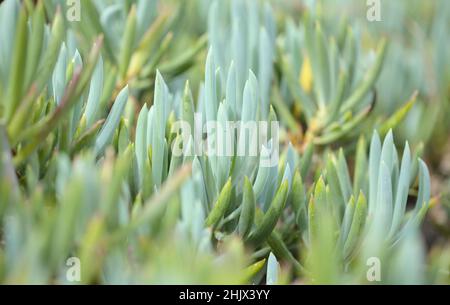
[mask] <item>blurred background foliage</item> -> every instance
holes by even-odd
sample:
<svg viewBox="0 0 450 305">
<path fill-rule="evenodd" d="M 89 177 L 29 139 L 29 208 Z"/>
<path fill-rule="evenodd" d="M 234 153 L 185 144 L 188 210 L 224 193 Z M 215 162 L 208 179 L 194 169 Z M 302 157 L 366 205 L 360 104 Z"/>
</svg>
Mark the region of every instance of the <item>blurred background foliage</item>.
<svg viewBox="0 0 450 305">
<path fill-rule="evenodd" d="M 450 6 L 447 0 L 380 0 L 381 21 L 368 22 L 366 1 L 167 0 L 97 0 L 80 2 L 79 21 L 68 20 L 71 4 L 64 0 L 33 1 L 3 0 L 0 7 L 0 283 L 72 284 L 67 276 L 69 258 L 78 257 L 81 263 L 81 283 L 209 284 L 370 283 L 367 274 L 373 256 L 381 261 L 381 284 L 450 283 L 450 154 L 449 129 L 450 65 L 448 56 L 450 19 Z M 193 153 L 193 138 L 183 145 L 183 155 L 174 154 L 181 133 L 174 127 L 177 120 L 185 120 L 193 129 L 195 113 L 201 113 L 200 121 L 278 122 L 282 125 L 278 136 L 267 130 L 268 140 L 258 144 L 258 156 L 221 156 Z M 210 151 L 221 136 L 214 130 L 203 133 Z M 238 148 L 250 144 L 242 131 L 231 135 Z M 268 168 L 262 164 L 275 153 L 278 146 L 281 154 L 277 164 Z"/>
</svg>

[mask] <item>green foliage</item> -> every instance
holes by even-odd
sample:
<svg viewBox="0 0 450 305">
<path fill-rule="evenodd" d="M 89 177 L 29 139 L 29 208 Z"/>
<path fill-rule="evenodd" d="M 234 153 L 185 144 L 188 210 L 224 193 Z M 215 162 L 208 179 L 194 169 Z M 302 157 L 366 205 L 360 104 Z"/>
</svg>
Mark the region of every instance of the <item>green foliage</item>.
<svg viewBox="0 0 450 305">
<path fill-rule="evenodd" d="M 294 107 L 298 109 L 307 126 L 306 141 L 311 141 L 318 145 L 325 145 L 335 142 L 352 133 L 357 134 L 363 132 L 357 128 L 363 123 L 373 107 L 374 99 L 367 100 L 379 75 L 386 54 L 386 40 L 381 40 L 377 47 L 375 59 L 369 68 L 360 76 L 361 67 L 356 66 L 355 59 L 362 52 L 352 29 L 346 25 L 339 37 L 330 36 L 325 33 L 320 23 L 316 22 L 309 16 L 305 16 L 302 24 L 297 28 L 291 20 L 286 23 L 286 33 L 283 43 L 283 49 L 280 61 L 282 75 L 281 86 L 285 85 L 287 89 L 284 95 L 284 100 L 292 101 Z"/>
<path fill-rule="evenodd" d="M 392 62 L 398 61 L 412 69 L 414 61 L 403 59 L 402 51 L 392 37 L 377 35 L 376 43 L 365 44 L 357 23 L 342 22 L 337 32 L 334 19 L 307 5 L 301 14 L 284 12 L 281 4 L 248 0 L 212 1 L 95 0 L 82 2 L 79 23 L 66 20 L 67 1 L 31 1 L 5 0 L 0 8 L 0 283 L 73 284 L 68 275 L 74 262 L 80 261 L 80 284 L 282 284 L 298 281 L 309 283 L 369 283 L 367 262 L 376 257 L 381 263 L 381 284 L 446 283 L 450 258 L 444 244 L 427 253 L 420 228 L 429 210 L 441 206 L 431 185 L 436 169 L 418 158 L 430 148 L 415 140 L 411 150 L 407 142 L 399 156 L 391 129 L 409 125 L 422 132 L 420 118 L 411 123 L 411 112 L 429 96 L 409 82 L 406 91 L 392 86 L 392 77 L 407 82 L 406 72 L 396 72 Z M 195 129 L 208 122 L 249 124 L 264 121 L 268 127 L 240 128 L 226 135 L 234 146 L 230 155 L 218 150 L 225 137 L 219 129 L 209 128 L 200 131 L 205 151 L 198 151 Z M 435 44 L 440 97 L 444 96 L 447 77 L 441 45 Z M 443 31 L 448 4 L 439 1 L 436 18 L 427 19 L 435 36 Z M 375 106 L 380 97 L 402 102 L 417 89 L 408 102 L 387 111 Z M 192 132 L 186 141 L 178 123 L 182 121 Z M 272 122 L 282 125 L 278 134 L 270 128 Z M 256 149 L 256 154 L 238 153 L 251 147 Z M 254 142 L 261 132 L 268 137 Z M 430 143 L 428 136 L 417 136 L 426 143 Z M 429 127 L 423 133 L 433 134 Z M 266 165 L 275 156 L 276 162 Z"/>
</svg>

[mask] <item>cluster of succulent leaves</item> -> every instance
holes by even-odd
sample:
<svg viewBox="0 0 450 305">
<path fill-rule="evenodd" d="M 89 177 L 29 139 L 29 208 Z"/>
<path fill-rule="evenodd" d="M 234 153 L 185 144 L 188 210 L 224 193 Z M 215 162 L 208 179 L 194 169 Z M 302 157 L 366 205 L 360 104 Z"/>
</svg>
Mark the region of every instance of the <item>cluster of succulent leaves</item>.
<svg viewBox="0 0 450 305">
<path fill-rule="evenodd" d="M 433 202 L 430 198 L 430 173 L 420 157 L 421 147 L 411 150 L 407 142 L 399 155 L 391 129 L 400 123 L 414 103 L 414 98 L 386 117 L 373 112 L 379 76 L 385 61 L 388 38 L 380 40 L 375 52 L 366 52 L 351 26 L 343 22 L 338 33 L 328 27 L 324 18 L 305 12 L 298 24 L 287 17 L 277 19 L 269 3 L 249 0 L 217 1 L 82 1 L 79 23 L 66 20 L 67 1 L 5 0 L 0 6 L 0 241 L 0 281 L 6 283 L 70 283 L 67 274 L 72 257 L 81 261 L 81 283 L 289 283 L 295 281 L 311 283 L 367 283 L 367 260 L 376 256 L 382 263 L 382 283 L 412 283 L 445 282 L 449 255 L 427 261 L 419 226 Z M 227 156 L 197 153 L 192 137 L 184 144 L 181 157 L 173 151 L 182 134 L 173 127 L 181 119 L 193 130 L 198 113 L 202 121 L 281 122 L 280 135 L 270 134 L 267 143 L 258 143 L 258 156 Z M 250 144 L 244 131 L 231 134 L 237 150 Z M 215 130 L 205 132 L 209 152 L 214 151 L 215 142 L 222 138 Z M 280 147 L 279 163 L 269 168 L 263 164 Z M 204 23 L 191 31 L 186 28 L 195 18 Z M 189 18 L 182 18 L 186 8 L 199 10 Z"/>
<path fill-rule="evenodd" d="M 352 24 L 364 40 L 370 40 L 381 35 L 389 36 L 389 44 L 384 65 L 377 84 L 378 102 L 375 110 L 380 114 L 391 114 L 395 112 L 400 104 L 408 100 L 414 92 L 418 91 L 417 100 L 412 107 L 406 118 L 397 129 L 396 135 L 413 143 L 426 142 L 432 157 L 439 158 L 444 152 L 440 141 L 446 141 L 449 126 L 445 118 L 448 113 L 448 86 L 450 78 L 449 59 L 446 51 L 449 47 L 448 36 L 448 28 L 450 24 L 450 8 L 445 0 L 430 1 L 426 3 L 416 0 L 410 1 L 380 1 L 382 16 L 382 22 L 366 22 L 366 7 L 355 5 L 355 1 L 336 1 L 331 4 L 327 4 L 327 10 L 322 13 L 331 24 L 339 21 L 335 17 L 344 12 L 349 13 L 352 20 Z M 436 127 L 435 121 L 441 123 Z"/>
</svg>

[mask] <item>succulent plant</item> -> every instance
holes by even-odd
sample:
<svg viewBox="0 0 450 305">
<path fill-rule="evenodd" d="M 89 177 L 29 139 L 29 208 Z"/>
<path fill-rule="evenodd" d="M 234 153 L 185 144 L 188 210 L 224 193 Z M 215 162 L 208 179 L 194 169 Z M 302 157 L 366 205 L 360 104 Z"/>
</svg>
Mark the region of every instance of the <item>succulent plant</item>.
<svg viewBox="0 0 450 305">
<path fill-rule="evenodd" d="M 282 44 L 281 58 L 282 84 L 288 89 L 285 96 L 289 95 L 306 123 L 305 140 L 320 145 L 330 144 L 355 131 L 368 115 L 373 107 L 374 96 L 371 92 L 381 70 L 386 50 L 386 40 L 380 41 L 372 65 L 365 62 L 363 67 L 356 64 L 355 59 L 363 56 L 352 28 L 343 26 L 342 32 L 339 37 L 328 36 L 318 20 L 315 24 L 312 17 L 306 16 L 300 27 L 295 26 L 292 21 L 288 21 L 286 27 L 286 35 Z"/>
<path fill-rule="evenodd" d="M 0 6 L 0 117 L 0 282 L 44 284 L 211 284 L 370 283 L 367 264 L 380 262 L 382 284 L 448 282 L 449 251 L 442 242 L 429 251 L 423 245 L 421 225 L 428 211 L 440 207 L 441 196 L 430 187 L 435 169 L 420 159 L 426 146 L 404 146 L 400 159 L 391 129 L 399 125 L 416 102 L 416 94 L 403 106 L 396 104 L 391 111 L 371 111 L 379 90 L 384 99 L 390 96 L 384 78 L 378 81 L 380 71 L 395 78 L 393 68 L 383 70 L 399 49 L 385 51 L 389 35 L 379 40 L 377 51 L 366 54 L 357 26 L 343 22 L 336 32 L 334 18 L 315 13 L 307 4 L 297 26 L 281 7 L 286 4 L 251 1 L 118 1 L 96 0 L 81 3 L 79 23 L 66 19 L 70 4 L 63 0 L 31 1 L 5 0 Z M 446 16 L 433 23 L 438 33 Z M 438 76 L 445 88 L 445 76 Z M 370 145 L 365 141 L 373 131 Z"/>
<path fill-rule="evenodd" d="M 366 157 L 366 146 L 363 137 L 359 142 L 352 183 L 342 149 L 337 158 L 333 155 L 329 155 L 324 175 L 319 178 L 311 192 L 310 200 L 304 193 L 296 200 L 301 202 L 297 211 L 297 223 L 303 235 L 305 246 L 312 250 L 307 259 L 313 261 L 310 265 L 313 280 L 321 282 L 330 280 L 330 278 L 322 278 L 323 273 L 341 272 L 351 274 L 354 270 L 346 270 L 345 266 L 352 266 L 354 261 L 365 261 L 372 257 L 378 258 L 385 262 L 385 255 L 390 251 L 400 251 L 404 240 L 416 235 L 420 224 L 429 207 L 430 195 L 430 177 L 427 167 L 422 160 L 412 158 L 408 143 L 404 147 L 402 160 L 399 160 L 393 140 L 393 135 L 389 131 L 382 145 L 378 135 L 375 131 L 371 139 L 369 158 Z M 407 203 L 413 200 L 409 196 L 411 184 L 415 184 L 417 179 L 419 184 L 414 207 L 407 210 Z M 323 260 L 332 255 L 330 270 L 323 270 L 315 259 L 309 256 L 319 255 Z M 423 251 L 421 243 L 417 241 L 419 252 Z M 423 269 L 417 274 L 424 274 Z M 325 247 L 330 247 L 327 252 Z M 335 274 L 334 280 L 338 280 Z"/>
<path fill-rule="evenodd" d="M 215 1 L 210 5 L 208 19 L 208 30 L 210 43 L 217 66 L 221 68 L 220 83 L 224 89 L 230 77 L 235 78 L 236 94 L 236 104 L 242 105 L 242 94 L 247 78 L 246 76 L 249 70 L 253 71 L 259 82 L 259 96 L 261 100 L 261 118 L 268 117 L 271 87 L 273 76 L 273 63 L 275 56 L 276 23 L 270 6 L 267 2 L 260 6 L 257 1 Z"/>
<path fill-rule="evenodd" d="M 147 97 L 153 93 L 154 82 L 157 68 L 169 78 L 176 78 L 194 65 L 197 55 L 204 47 L 207 41 L 205 36 L 198 37 L 192 42 L 191 47 L 178 52 L 177 40 L 174 39 L 174 33 L 181 25 L 176 23 L 184 9 L 184 5 L 174 7 L 171 3 L 154 0 L 136 0 L 124 2 L 97 0 L 80 5 L 80 22 L 66 22 L 68 27 L 67 36 L 73 40 L 71 44 L 87 50 L 95 38 L 100 35 L 104 38 L 103 56 L 106 60 L 107 78 L 107 85 L 113 87 L 115 96 L 125 85 L 129 85 L 136 95 L 143 94 Z M 59 6 L 66 12 L 69 4 L 62 0 L 46 1 L 46 9 L 52 16 Z"/>
<path fill-rule="evenodd" d="M 337 195 L 330 198 L 341 198 L 340 202 L 341 208 L 340 214 L 343 218 L 341 231 L 343 241 L 349 245 L 347 253 L 355 241 L 350 240 L 353 222 L 361 224 L 361 230 L 365 227 L 369 228 L 367 233 L 369 237 L 372 231 L 376 231 L 390 244 L 395 244 L 405 231 L 419 224 L 427 210 L 430 198 L 430 177 L 426 164 L 420 159 L 412 160 L 410 149 L 407 143 L 403 151 L 403 158 L 399 160 L 396 149 L 393 143 L 393 134 L 389 132 L 382 145 L 376 131 L 371 140 L 369 159 L 367 160 L 364 155 L 364 141 L 360 142 L 354 175 L 355 179 L 353 188 L 349 179 L 349 174 L 341 151 L 337 160 L 333 155 L 327 166 L 326 175 L 330 193 Z M 414 173 L 418 171 L 419 188 L 414 209 L 408 212 L 409 216 L 405 216 L 409 196 L 410 184 L 416 181 Z M 361 217 L 366 220 L 355 219 Z M 341 209 L 344 203 L 345 208 Z"/>
</svg>

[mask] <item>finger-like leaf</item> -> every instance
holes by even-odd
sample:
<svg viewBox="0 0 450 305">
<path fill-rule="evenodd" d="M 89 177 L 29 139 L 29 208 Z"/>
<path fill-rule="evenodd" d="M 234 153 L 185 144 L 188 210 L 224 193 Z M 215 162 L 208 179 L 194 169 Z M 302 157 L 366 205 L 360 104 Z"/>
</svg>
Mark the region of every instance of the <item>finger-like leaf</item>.
<svg viewBox="0 0 450 305">
<path fill-rule="evenodd" d="M 364 187 L 366 184 L 368 174 L 367 173 L 367 165 L 366 146 L 366 142 L 365 137 L 361 136 L 358 141 L 356 152 L 356 155 L 354 172 L 353 195 L 356 196 L 362 191 L 369 191 Z"/>
<path fill-rule="evenodd" d="M 341 109 L 341 113 L 345 112 L 350 109 L 355 105 L 359 103 L 369 91 L 374 84 L 379 75 L 380 74 L 386 51 L 387 43 L 384 38 L 379 44 L 377 48 L 377 57 L 375 62 L 372 67 L 367 73 L 365 77 L 358 86 L 351 96 L 346 99 L 342 104 Z"/>
<path fill-rule="evenodd" d="M 121 90 L 121 91 L 113 105 L 110 113 L 98 135 L 95 144 L 95 151 L 97 155 L 101 154 L 112 139 L 115 131 L 119 124 L 121 116 L 124 110 L 129 97 L 129 92 L 128 86 Z"/>
<path fill-rule="evenodd" d="M 119 72 L 122 78 L 125 79 L 128 69 L 134 47 L 137 23 L 136 11 L 136 7 L 133 6 L 128 16 L 123 38 L 122 42 L 122 46 L 119 58 Z"/>
<path fill-rule="evenodd" d="M 283 181 L 274 198 L 268 210 L 265 214 L 260 224 L 258 224 L 256 228 L 250 235 L 248 241 L 254 244 L 259 244 L 265 240 L 274 229 L 283 210 L 286 202 L 288 190 L 288 181 Z"/>
<path fill-rule="evenodd" d="M 360 192 L 352 220 L 351 225 L 344 247 L 344 257 L 348 256 L 356 243 L 358 239 L 358 235 L 359 235 L 365 222 L 367 211 L 367 207 L 366 200 L 363 194 Z"/>
<path fill-rule="evenodd" d="M 396 232 L 401 222 L 403 214 L 404 216 L 408 196 L 410 181 L 410 174 L 411 160 L 410 151 L 408 143 L 406 143 L 402 159 L 402 162 L 400 171 L 400 175 L 396 193 L 392 224 L 389 236 L 391 236 Z"/>
<path fill-rule="evenodd" d="M 404 105 L 385 121 L 380 128 L 380 132 L 382 135 L 387 134 L 390 130 L 395 128 L 405 117 L 409 112 L 410 110 L 414 105 L 415 104 L 418 93 L 416 90 L 406 104 Z"/>
<path fill-rule="evenodd" d="M 242 206 L 238 227 L 238 231 L 241 236 L 245 238 L 251 230 L 254 220 L 255 215 L 256 203 L 255 197 L 251 183 L 249 179 L 246 176 L 244 179 L 244 189 L 243 193 Z"/>
<path fill-rule="evenodd" d="M 205 221 L 205 225 L 208 226 L 213 226 L 217 224 L 220 219 L 224 216 L 229 207 L 231 195 L 231 188 L 232 186 L 231 179 L 229 179 L 221 191 L 218 197 L 217 201 L 214 205 L 211 211 Z"/>
<path fill-rule="evenodd" d="M 87 127 L 90 127 L 96 119 L 98 111 L 100 107 L 101 100 L 100 99 L 102 94 L 103 88 L 103 61 L 102 57 L 100 57 L 91 80 L 90 85 L 89 93 L 86 105 L 85 113 L 86 119 L 86 123 Z"/>
<path fill-rule="evenodd" d="M 16 110 L 23 95 L 25 75 L 22 68 L 26 66 L 26 56 L 28 31 L 27 24 L 27 16 L 26 9 L 22 7 L 19 14 L 19 19 L 17 22 L 17 28 L 15 36 L 14 53 L 12 59 L 9 76 L 9 84 L 6 98 L 5 111 L 5 118 L 7 122 L 10 121 Z"/>
<path fill-rule="evenodd" d="M 369 215 L 373 215 L 372 214 L 376 206 L 377 192 L 379 169 L 381 150 L 381 144 L 380 139 L 377 132 L 374 131 L 371 141 L 370 147 L 369 160 Z"/>
<path fill-rule="evenodd" d="M 40 60 L 44 42 L 45 19 L 44 12 L 44 5 L 41 1 L 37 4 L 37 8 L 34 12 L 32 18 L 32 26 L 31 33 L 32 35 L 30 39 L 29 47 L 27 51 L 27 66 L 25 78 L 25 84 L 24 88 L 27 89 L 30 85 L 35 76 Z"/>
<path fill-rule="evenodd" d="M 267 265 L 267 273 L 266 278 L 267 276 L 266 283 L 268 285 L 273 285 L 277 283 L 278 281 L 279 267 L 280 269 L 279 262 L 278 264 L 276 257 L 272 254 L 274 253 L 270 253 Z"/>
</svg>

